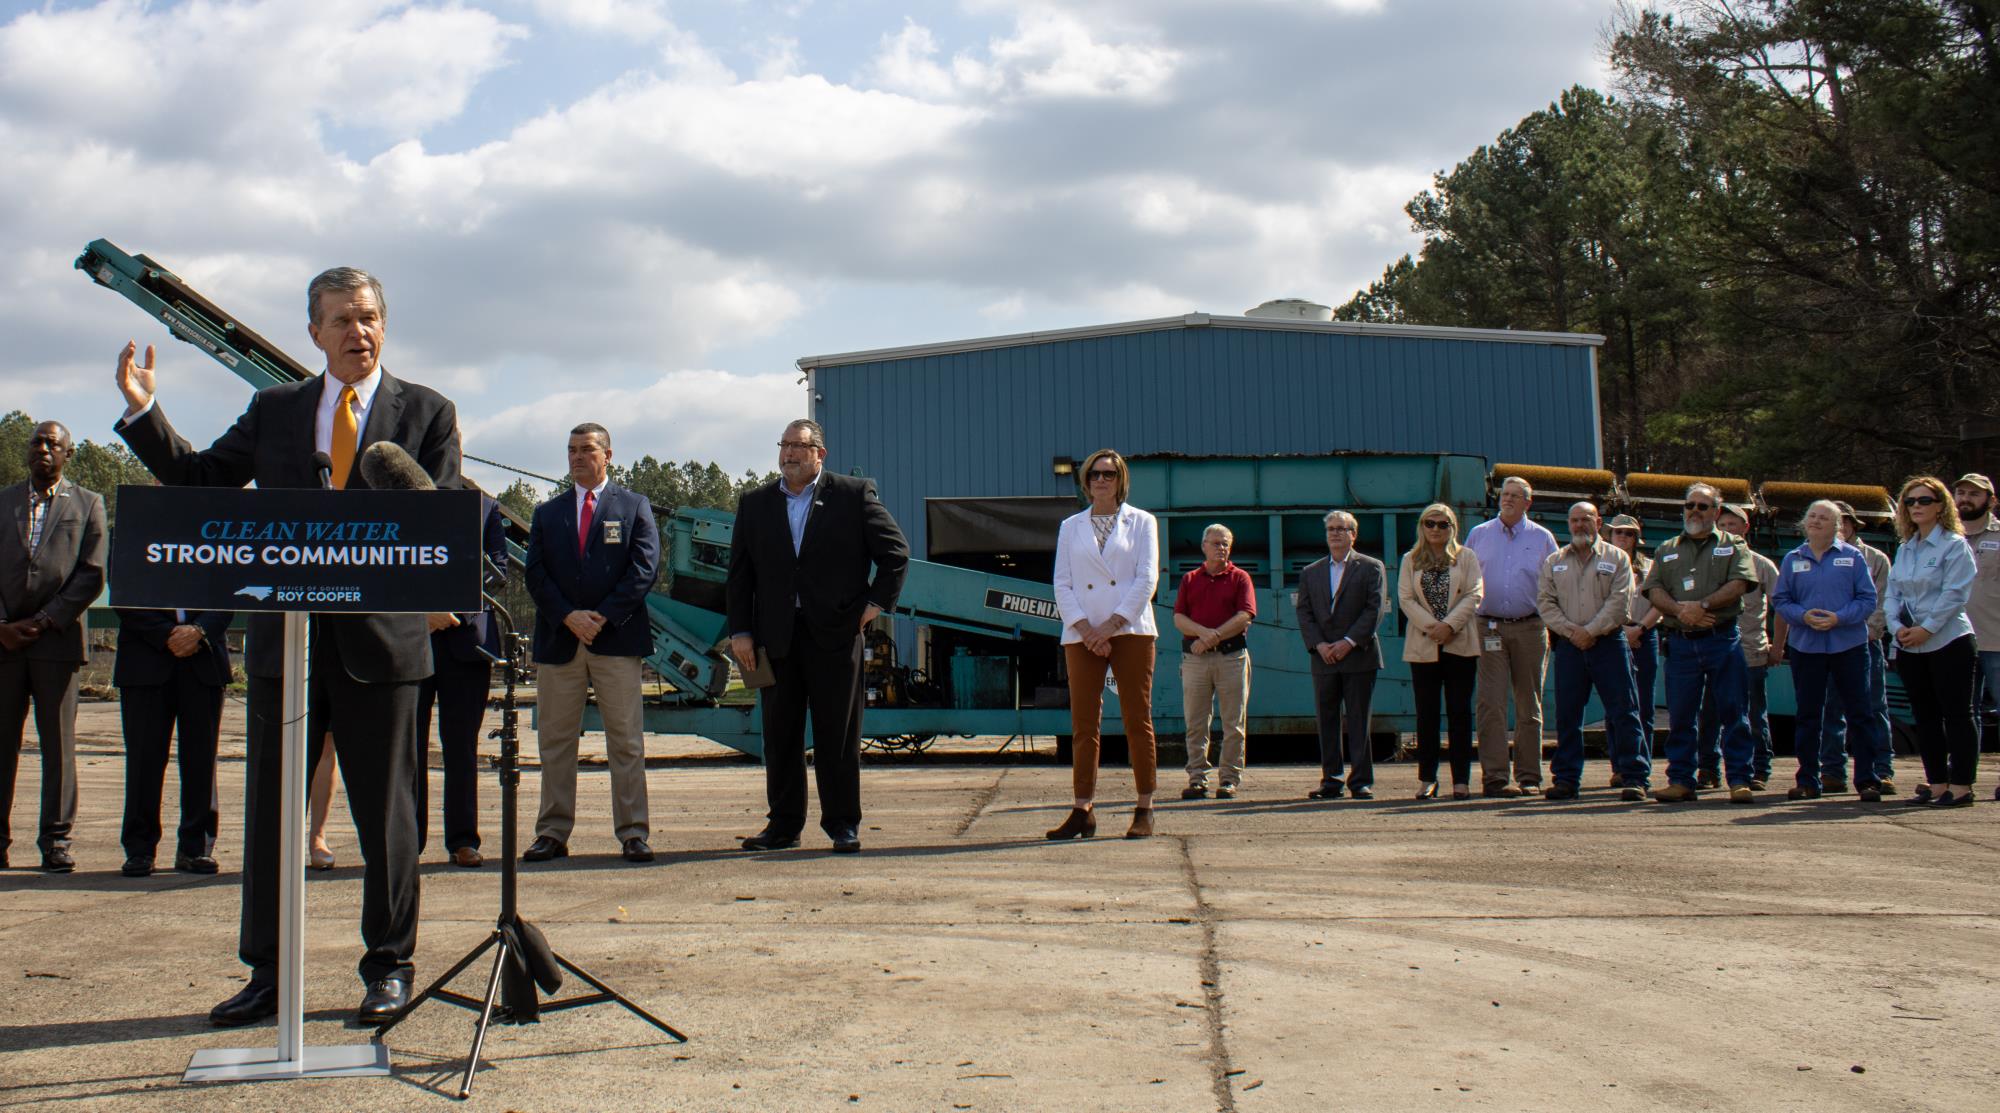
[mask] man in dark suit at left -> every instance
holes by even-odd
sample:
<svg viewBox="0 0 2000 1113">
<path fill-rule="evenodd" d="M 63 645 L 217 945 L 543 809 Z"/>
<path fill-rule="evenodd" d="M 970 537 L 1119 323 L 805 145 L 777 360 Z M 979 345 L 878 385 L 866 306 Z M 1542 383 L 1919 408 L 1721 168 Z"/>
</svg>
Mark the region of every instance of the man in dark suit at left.
<svg viewBox="0 0 2000 1113">
<path fill-rule="evenodd" d="M 196 450 L 172 428 L 156 399 L 153 348 L 139 364 L 134 343 L 124 347 L 115 379 L 129 406 L 116 430 L 161 481 L 170 485 L 240 487 L 253 481 L 263 491 L 320 487 L 314 452 L 326 452 L 333 464 L 327 485 L 354 490 L 367 486 L 358 464 L 368 446 L 387 441 L 407 451 L 441 489 L 458 487 L 460 452 L 455 409 L 450 401 L 428 388 L 393 377 L 379 366 L 386 334 L 386 303 L 380 283 L 364 271 L 342 267 L 321 273 L 308 285 L 308 332 L 327 360 L 324 375 L 260 390 L 233 426 L 205 450 Z M 433 671 L 426 617 L 421 614 L 314 615 L 310 629 L 309 700 L 330 710 L 331 730 L 365 865 L 359 972 L 366 987 L 356 1018 L 363 1024 L 384 1023 L 407 1002 L 419 913 L 418 856 L 415 779 L 418 773 L 416 709 L 419 683 Z M 281 830 L 282 615 L 261 613 L 249 619 L 244 668 L 249 677 L 245 857 L 238 957 L 252 970 L 248 986 L 210 1011 L 218 1026 L 242 1025 L 276 1014 L 277 1001 L 279 843 L 301 832 Z"/>
<path fill-rule="evenodd" d="M 76 806 L 75 733 L 77 673 L 86 656 L 86 610 L 100 592 L 105 578 L 106 520 L 102 497 L 62 478 L 73 444 L 70 432 L 58 422 L 43 422 L 34 429 L 27 449 L 28 481 L 0 492 L 0 868 L 8 865 L 12 802 L 26 716 L 32 701 L 41 754 L 41 815 L 38 841 L 44 870 L 70 873 L 76 866 L 69 847 Z"/>
<path fill-rule="evenodd" d="M 174 734 L 179 733 L 180 816 L 174 861 L 176 871 L 211 875 L 219 870 L 212 853 L 218 823 L 215 782 L 218 737 L 224 691 L 231 677 L 231 659 L 225 636 L 234 612 L 137 609 L 120 609 L 113 683 L 120 691 L 120 716 L 127 754 L 124 810 L 121 838 L 127 857 L 120 872 L 131 878 L 151 875 L 160 838 L 163 781 Z"/>
<path fill-rule="evenodd" d="M 1321 783 L 1307 795 L 1316 799 L 1339 799 L 1344 786 L 1353 799 L 1371 799 L 1373 774 L 1369 731 L 1373 690 L 1382 661 L 1377 629 L 1385 603 L 1385 572 L 1383 563 L 1354 549 L 1359 524 L 1353 515 L 1336 509 L 1323 518 L 1329 555 L 1302 570 L 1296 605 L 1300 633 L 1309 655 L 1322 764 Z"/>
</svg>

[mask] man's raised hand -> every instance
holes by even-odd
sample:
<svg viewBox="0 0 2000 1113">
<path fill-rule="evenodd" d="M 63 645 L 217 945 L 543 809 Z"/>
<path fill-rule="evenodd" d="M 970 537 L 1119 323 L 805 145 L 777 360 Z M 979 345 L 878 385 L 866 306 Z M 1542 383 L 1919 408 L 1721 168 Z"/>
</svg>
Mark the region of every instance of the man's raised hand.
<svg viewBox="0 0 2000 1113">
<path fill-rule="evenodd" d="M 136 361 L 137 346 L 135 341 L 127 344 L 121 353 L 115 378 L 118 386 L 128 404 L 126 418 L 134 416 L 152 402 L 155 394 L 155 348 L 150 344 L 145 348 L 143 365 Z"/>
</svg>

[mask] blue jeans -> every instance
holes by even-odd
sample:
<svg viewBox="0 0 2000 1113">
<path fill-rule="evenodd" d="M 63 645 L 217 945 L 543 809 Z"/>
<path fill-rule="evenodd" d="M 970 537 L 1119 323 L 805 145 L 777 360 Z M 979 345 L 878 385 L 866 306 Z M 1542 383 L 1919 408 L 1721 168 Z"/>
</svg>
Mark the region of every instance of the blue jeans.
<svg viewBox="0 0 2000 1113">
<path fill-rule="evenodd" d="M 1729 784 L 1747 786 L 1753 778 L 1753 745 L 1747 718 L 1748 668 L 1743 658 L 1737 631 L 1732 623 L 1705 638 L 1690 639 L 1673 632 L 1665 635 L 1671 646 L 1666 665 L 1666 691 L 1670 718 L 1668 782 L 1693 788 L 1696 783 L 1699 720 L 1705 691 L 1713 693 L 1720 730 L 1719 736 Z"/>
<path fill-rule="evenodd" d="M 1753 745 L 1753 779 L 1767 781 L 1772 773 L 1773 753 L 1767 709 L 1767 690 L 1769 666 L 1750 666 L 1746 664 L 1747 702 L 1747 722 Z M 1701 772 L 1718 773 L 1721 763 L 1718 726 L 1715 715 L 1714 694 L 1712 690 L 1704 699 L 1699 722 L 1699 764 Z"/>
<path fill-rule="evenodd" d="M 1978 664 L 1983 691 L 1974 704 L 1975 712 L 2000 711 L 2000 651 L 1979 650 L 1978 655 Z"/>
<path fill-rule="evenodd" d="M 1630 649 L 1637 695 L 1637 708 L 1649 740 L 1654 722 L 1656 684 L 1659 661 L 1659 646 L 1660 632 L 1654 628 L 1643 633 L 1637 646 Z"/>
<path fill-rule="evenodd" d="M 1580 650 L 1565 638 L 1555 642 L 1553 658 L 1556 699 L 1557 746 L 1550 768 L 1553 783 L 1580 787 L 1584 758 L 1582 720 L 1591 689 L 1595 688 L 1605 712 L 1605 725 L 1610 762 L 1627 787 L 1644 788 L 1650 777 L 1650 747 L 1637 715 L 1629 652 L 1621 633 L 1599 638 L 1590 650 Z"/>
<path fill-rule="evenodd" d="M 1878 726 L 1883 740 L 1874 755 L 1873 778 L 1864 777 L 1858 769 L 1854 783 L 1878 782 L 1893 779 L 1893 743 L 1886 696 L 1886 658 L 1885 639 L 1871 639 L 1867 644 L 1869 702 L 1865 718 Z M 1828 700 L 1825 705 L 1820 751 L 1821 779 L 1843 780 L 1846 776 L 1848 721 L 1840 700 Z"/>
<path fill-rule="evenodd" d="M 1878 755 L 1889 748 L 1886 719 L 1872 713 L 1869 646 L 1863 645 L 1838 653 L 1794 652 L 1790 657 L 1797 699 L 1795 738 L 1798 761 L 1797 784 L 1818 790 L 1827 761 L 1820 745 L 1827 704 L 1839 705 L 1860 728 L 1852 732 L 1853 782 L 1857 789 L 1877 782 Z M 1846 780 L 1844 765 L 1836 753 L 1834 769 L 1838 779 Z"/>
</svg>

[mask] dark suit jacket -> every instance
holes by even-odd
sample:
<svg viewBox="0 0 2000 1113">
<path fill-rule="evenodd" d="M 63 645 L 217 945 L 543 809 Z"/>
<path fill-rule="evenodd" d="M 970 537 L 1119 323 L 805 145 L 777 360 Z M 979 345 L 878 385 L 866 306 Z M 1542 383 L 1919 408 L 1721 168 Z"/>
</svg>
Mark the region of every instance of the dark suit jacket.
<svg viewBox="0 0 2000 1113">
<path fill-rule="evenodd" d="M 1381 561 L 1356 552 L 1351 555 L 1341 583 L 1338 598 L 1329 598 L 1330 586 L 1329 557 L 1317 561 L 1302 571 L 1297 598 L 1297 619 L 1302 638 L 1309 653 L 1313 672 L 1358 672 L 1380 669 L 1382 661 L 1377 631 L 1384 603 L 1385 569 Z M 1350 638 L 1356 648 L 1335 665 L 1325 665 L 1314 648 L 1322 642 L 1337 642 L 1344 638 Z"/>
<path fill-rule="evenodd" d="M 205 639 L 203 646 L 187 658 L 176 658 L 167 648 L 168 637 L 178 624 L 173 610 L 121 609 L 113 683 L 119 687 L 164 685 L 172 679 L 177 662 L 187 661 L 200 682 L 218 687 L 226 686 L 230 678 L 230 654 L 226 641 L 226 631 L 233 618 L 233 611 L 188 612 L 187 623 L 201 628 Z"/>
<path fill-rule="evenodd" d="M 207 449 L 197 451 L 175 432 L 157 401 L 149 411 L 115 428 L 140 459 L 165 485 L 239 487 L 254 481 L 261 490 L 319 487 L 312 461 L 316 413 L 324 375 L 303 382 L 283 384 L 258 391 L 236 423 Z M 442 489 L 459 486 L 460 453 L 455 412 L 452 402 L 427 387 L 399 380 L 384 370 L 372 403 L 359 449 L 387 440 L 405 449 Z M 409 682 L 428 677 L 433 669 L 426 620 L 419 614 L 319 615 L 319 630 L 336 638 L 344 665 L 353 678 L 364 683 Z M 250 676 L 274 678 L 282 674 L 282 614 L 255 614 L 249 619 L 245 666 Z M 346 489 L 365 489 L 358 450 Z"/>
<path fill-rule="evenodd" d="M 727 590 L 728 631 L 747 632 L 773 656 L 786 657 L 791 647 L 796 599 L 816 643 L 830 651 L 850 644 L 859 631 L 860 617 L 871 602 L 885 611 L 893 609 L 907 569 L 908 547 L 904 536 L 878 496 L 873 481 L 822 471 L 798 553 L 794 554 L 781 478 L 741 496 L 733 531 Z"/>
<path fill-rule="evenodd" d="M 459 614 L 460 624 L 431 634 L 433 654 L 469 664 L 490 663 L 490 659 L 479 652 L 482 647 L 497 657 L 501 654 L 499 629 L 488 608 L 482 606 L 481 610 Z M 506 569 L 508 561 L 504 518 L 497 502 L 489 497 L 481 497 L 485 515 L 482 530 L 481 550 L 498 569 Z"/>
<path fill-rule="evenodd" d="M 607 483 L 596 501 L 586 549 L 579 556 L 577 503 L 574 490 L 566 490 L 535 507 L 524 564 L 524 580 L 537 608 L 532 650 L 535 662 L 563 664 L 574 659 L 579 640 L 562 622 L 574 610 L 597 611 L 607 621 L 590 648 L 594 655 L 647 657 L 653 648 L 645 600 L 657 577 L 660 551 L 658 531 L 648 500 L 616 483 Z"/>
<path fill-rule="evenodd" d="M 12 622 L 44 613 L 57 624 L 19 653 L 0 649 L 0 660 L 31 659 L 81 663 L 86 659 L 87 608 L 96 600 L 104 585 L 107 542 L 105 510 L 101 496 L 64 479 L 58 481 L 53 502 L 47 511 L 39 548 L 29 553 L 27 517 L 29 486 L 26 482 L 0 491 L 0 617 Z"/>
</svg>

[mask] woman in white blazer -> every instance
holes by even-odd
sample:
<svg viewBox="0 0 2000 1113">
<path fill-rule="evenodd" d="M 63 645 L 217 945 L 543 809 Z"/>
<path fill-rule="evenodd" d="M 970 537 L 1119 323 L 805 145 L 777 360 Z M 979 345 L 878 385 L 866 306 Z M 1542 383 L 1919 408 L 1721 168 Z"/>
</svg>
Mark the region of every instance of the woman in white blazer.
<svg viewBox="0 0 2000 1113">
<path fill-rule="evenodd" d="M 1439 697 L 1442 692 L 1449 724 L 1453 800 L 1470 798 L 1469 778 L 1472 756 L 1473 695 L 1481 650 L 1474 616 L 1483 595 L 1483 578 L 1477 555 L 1457 542 L 1458 521 L 1452 508 L 1440 503 L 1427 506 L 1419 517 L 1416 541 L 1401 561 L 1397 599 L 1408 621 L 1402 659 L 1410 664 L 1415 708 L 1420 783 L 1416 799 L 1433 799 L 1437 797 L 1440 748 Z"/>
<path fill-rule="evenodd" d="M 1073 740 L 1073 809 L 1061 825 L 1046 833 L 1049 840 L 1090 837 L 1097 828 L 1093 806 L 1099 764 L 1102 700 L 1107 670 L 1115 677 L 1138 796 L 1127 839 L 1153 835 L 1152 797 L 1156 787 L 1156 750 L 1150 707 L 1157 629 L 1152 611 L 1159 570 L 1157 523 L 1151 514 L 1126 504 L 1130 476 L 1124 459 L 1105 448 L 1089 456 L 1081 472 L 1091 506 L 1063 521 L 1058 537 L 1053 576 L 1054 593 L 1063 625 L 1062 641 L 1069 679 Z"/>
</svg>

